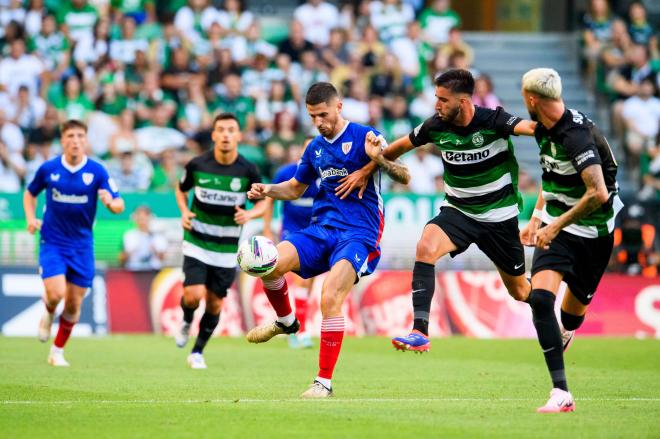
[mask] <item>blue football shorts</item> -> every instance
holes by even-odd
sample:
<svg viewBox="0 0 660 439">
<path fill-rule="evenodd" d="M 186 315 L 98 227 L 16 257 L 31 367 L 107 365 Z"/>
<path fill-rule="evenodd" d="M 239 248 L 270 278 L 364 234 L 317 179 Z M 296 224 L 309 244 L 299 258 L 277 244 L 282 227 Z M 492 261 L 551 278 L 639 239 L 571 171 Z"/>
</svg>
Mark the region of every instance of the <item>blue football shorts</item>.
<svg viewBox="0 0 660 439">
<path fill-rule="evenodd" d="M 333 265 L 342 259 L 349 261 L 352 265 L 356 274 L 356 283 L 360 277 L 368 275 L 374 272 L 380 259 L 380 247 L 370 240 L 352 230 L 344 230 L 326 226 L 313 224 L 299 231 L 289 233 L 285 240 L 291 243 L 296 249 L 299 257 L 300 265 L 299 275 L 305 279 L 311 278 L 330 270 Z"/>
<path fill-rule="evenodd" d="M 66 281 L 81 287 L 88 288 L 92 286 L 95 271 L 93 247 L 88 246 L 72 247 L 68 247 L 51 244 L 41 241 L 39 257 L 40 271 L 42 279 L 49 278 L 58 275 L 65 275 Z"/>
</svg>

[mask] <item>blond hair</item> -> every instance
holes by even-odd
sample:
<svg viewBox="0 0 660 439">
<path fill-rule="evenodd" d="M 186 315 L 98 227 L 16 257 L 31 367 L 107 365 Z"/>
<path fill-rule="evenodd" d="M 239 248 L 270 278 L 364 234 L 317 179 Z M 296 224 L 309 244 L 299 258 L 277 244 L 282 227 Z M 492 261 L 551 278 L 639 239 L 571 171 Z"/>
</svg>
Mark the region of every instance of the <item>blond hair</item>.
<svg viewBox="0 0 660 439">
<path fill-rule="evenodd" d="M 553 99 L 560 99 L 561 97 L 562 88 L 561 79 L 557 71 L 550 68 L 536 68 L 529 71 L 523 75 L 522 82 L 523 90 L 534 93 L 546 98 Z"/>
</svg>

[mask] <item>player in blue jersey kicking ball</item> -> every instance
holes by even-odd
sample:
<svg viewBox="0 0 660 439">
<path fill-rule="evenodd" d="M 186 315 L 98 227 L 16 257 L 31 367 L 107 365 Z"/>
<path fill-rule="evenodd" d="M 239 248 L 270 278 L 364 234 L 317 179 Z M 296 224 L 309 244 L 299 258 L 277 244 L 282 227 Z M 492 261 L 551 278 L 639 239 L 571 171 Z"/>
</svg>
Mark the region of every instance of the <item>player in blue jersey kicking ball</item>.
<svg viewBox="0 0 660 439">
<path fill-rule="evenodd" d="M 98 200 L 111 212 L 117 214 L 124 211 L 124 202 L 119 196 L 118 189 L 102 165 L 86 156 L 87 138 L 87 126 L 78 120 L 69 120 L 63 124 L 61 131 L 61 142 L 63 154 L 42 164 L 24 193 L 24 208 L 28 231 L 33 234 L 40 229 L 40 251 L 39 255 L 40 273 L 44 282 L 45 292 L 44 302 L 46 310 L 39 324 L 38 337 L 43 343 L 49 338 L 55 310 L 60 301 L 64 298 L 64 309 L 60 317 L 59 328 L 48 358 L 48 363 L 54 366 L 70 366 L 63 356 L 63 349 L 80 314 L 80 308 L 87 289 L 92 286 L 94 275 L 93 235 L 92 231 Z M 46 189 L 46 206 L 42 223 L 36 216 L 37 195 Z"/>
<path fill-rule="evenodd" d="M 266 342 L 276 335 L 296 333 L 300 326 L 290 305 L 284 273 L 292 271 L 307 279 L 329 271 L 322 288 L 321 305 L 322 317 L 318 374 L 309 389 L 302 394 L 301 398 L 324 398 L 332 396 L 331 378 L 340 352 L 344 333 L 344 319 L 341 308 L 346 297 L 355 282 L 374 271 L 380 257 L 379 243 L 384 225 L 383 203 L 380 194 L 380 169 L 370 176 L 361 200 L 355 193 L 342 200 L 334 193 L 341 178 L 362 167 L 372 160 L 377 160 L 380 167 L 396 180 L 405 183 L 410 179 L 407 170 L 401 163 L 385 160 L 380 152 L 385 145 L 384 139 L 372 128 L 347 121 L 341 115 L 342 103 L 336 89 L 329 83 L 320 82 L 312 85 L 306 95 L 306 105 L 309 115 L 320 134 L 307 146 L 293 178 L 278 184 L 253 184 L 248 194 L 249 199 L 269 198 L 284 200 L 298 199 L 317 179 L 321 179 L 319 191 L 314 201 L 311 225 L 290 235 L 278 245 L 279 259 L 275 270 L 263 278 L 264 290 L 278 317 L 276 321 L 253 328 L 247 335 L 248 342 L 257 343 Z"/>
<path fill-rule="evenodd" d="M 313 202 L 319 190 L 320 178 L 309 186 L 299 199 L 282 202 L 280 241 L 286 239 L 292 233 L 303 229 L 310 225 L 312 217 L 312 210 Z M 302 279 L 297 276 L 290 287 L 295 305 L 295 315 L 300 324 L 299 332 L 295 334 L 289 334 L 288 340 L 290 348 L 311 348 L 313 345 L 310 334 L 306 331 L 306 315 L 307 301 L 313 285 L 314 279 Z M 271 183 L 276 184 L 289 180 L 294 177 L 303 152 L 312 139 L 308 137 L 302 147 L 292 144 L 288 150 L 289 162 L 278 169 Z M 267 213 L 264 217 L 264 235 L 273 240 L 274 236 L 271 226 L 271 222 L 274 205 L 273 200 L 267 197 L 268 207 Z"/>
</svg>

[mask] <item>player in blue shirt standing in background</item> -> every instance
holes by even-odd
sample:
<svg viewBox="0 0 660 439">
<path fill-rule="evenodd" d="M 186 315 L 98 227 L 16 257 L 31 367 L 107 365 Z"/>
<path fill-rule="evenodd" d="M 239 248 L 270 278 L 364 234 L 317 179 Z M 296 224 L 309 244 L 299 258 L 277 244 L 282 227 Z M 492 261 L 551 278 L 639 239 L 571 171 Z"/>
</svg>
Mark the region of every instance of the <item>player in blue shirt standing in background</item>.
<svg viewBox="0 0 660 439">
<path fill-rule="evenodd" d="M 78 120 L 69 120 L 63 124 L 61 131 L 61 142 L 63 154 L 42 164 L 24 193 L 24 208 L 28 231 L 32 234 L 41 230 L 39 259 L 40 271 L 45 289 L 44 303 L 46 310 L 39 324 L 39 339 L 43 342 L 48 341 L 57 305 L 64 297 L 64 310 L 60 316 L 59 329 L 48 358 L 48 363 L 54 366 L 70 366 L 63 356 L 63 349 L 79 316 L 82 302 L 87 289 L 92 286 L 95 271 L 92 230 L 98 199 L 113 213 L 118 214 L 124 211 L 124 202 L 119 196 L 118 189 L 102 165 L 86 156 L 87 140 L 87 126 Z M 46 189 L 46 201 L 43 224 L 36 216 L 37 195 Z"/>
<path fill-rule="evenodd" d="M 281 229 L 279 240 L 285 240 L 292 233 L 303 229 L 310 225 L 312 216 L 312 208 L 314 199 L 319 191 L 320 178 L 309 186 L 301 197 L 295 200 L 287 200 L 282 202 Z M 307 300 L 311 292 L 314 278 L 306 279 L 296 278 L 291 288 L 295 306 L 295 315 L 300 324 L 299 333 L 289 335 L 288 341 L 291 348 L 311 348 L 313 344 L 310 335 L 306 330 L 306 310 Z M 295 176 L 302 154 L 313 138 L 309 138 L 304 141 L 303 146 L 291 145 L 288 151 L 290 162 L 279 168 L 274 177 L 272 183 L 276 184 L 287 181 Z M 271 227 L 271 220 L 274 207 L 272 198 L 266 198 L 269 210 L 264 216 L 264 235 L 273 240 L 274 236 Z"/>
<path fill-rule="evenodd" d="M 324 398 L 332 396 L 331 378 L 340 352 L 344 333 L 344 318 L 342 314 L 342 304 L 354 284 L 363 276 L 373 272 L 380 258 L 379 242 L 384 228 L 383 202 L 380 193 L 380 170 L 370 176 L 362 198 L 354 192 L 342 200 L 334 193 L 341 179 L 373 160 L 395 180 L 406 184 L 410 177 L 405 166 L 385 159 L 381 152 L 387 142 L 372 128 L 347 121 L 341 116 L 342 102 L 333 84 L 321 82 L 312 85 L 306 94 L 306 105 L 309 116 L 320 133 L 308 146 L 293 178 L 275 185 L 255 183 L 247 194 L 250 199 L 270 198 L 284 200 L 295 200 L 320 178 L 320 189 L 313 203 L 312 224 L 304 229 L 290 234 L 287 239 L 278 244 L 279 259 L 275 270 L 263 278 L 265 292 L 278 317 L 276 321 L 253 328 L 246 336 L 251 343 L 266 342 L 276 335 L 297 333 L 300 326 L 291 308 L 284 274 L 292 271 L 307 279 L 329 271 L 322 288 L 321 303 L 322 317 L 318 375 L 308 390 L 302 394 L 301 398 Z"/>
</svg>

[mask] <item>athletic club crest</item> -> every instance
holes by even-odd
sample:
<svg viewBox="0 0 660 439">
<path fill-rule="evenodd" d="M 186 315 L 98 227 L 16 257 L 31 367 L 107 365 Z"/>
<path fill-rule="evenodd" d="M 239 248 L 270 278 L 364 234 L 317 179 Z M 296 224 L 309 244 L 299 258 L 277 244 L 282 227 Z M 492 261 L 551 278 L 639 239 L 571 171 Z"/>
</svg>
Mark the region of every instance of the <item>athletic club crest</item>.
<svg viewBox="0 0 660 439">
<path fill-rule="evenodd" d="M 230 189 L 235 192 L 238 192 L 241 188 L 241 182 L 239 178 L 233 178 L 230 183 Z"/>
<path fill-rule="evenodd" d="M 484 139 L 481 133 L 478 132 L 474 134 L 472 139 L 474 146 L 479 147 L 480 147 L 483 145 L 484 141 Z"/>
<path fill-rule="evenodd" d="M 352 145 L 352 142 L 343 142 L 342 145 L 342 150 L 344 154 L 348 154 L 351 149 Z"/>
<path fill-rule="evenodd" d="M 94 178 L 94 174 L 86 172 L 82 174 L 82 178 L 83 182 L 87 185 L 90 185 L 92 182 Z"/>
</svg>

